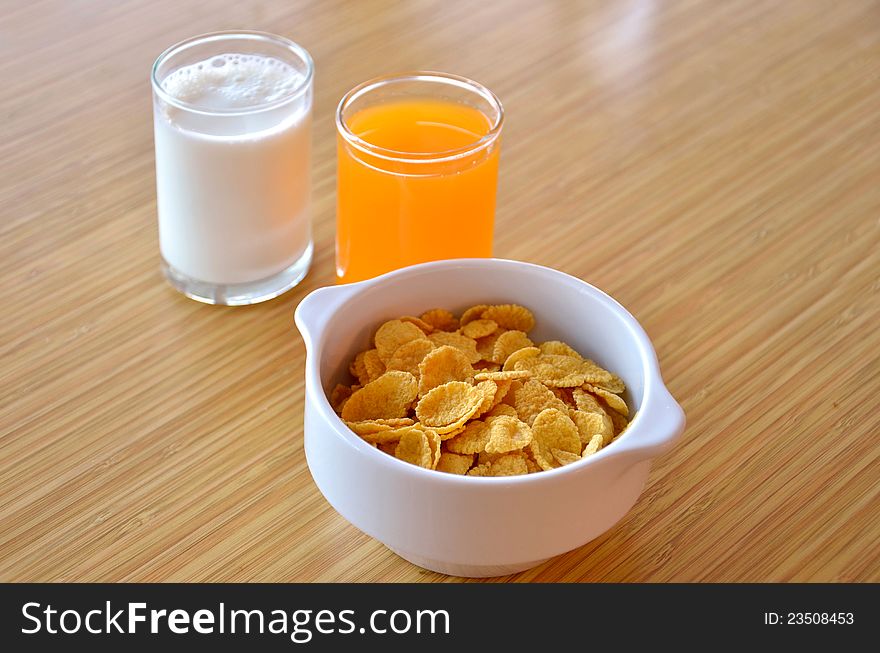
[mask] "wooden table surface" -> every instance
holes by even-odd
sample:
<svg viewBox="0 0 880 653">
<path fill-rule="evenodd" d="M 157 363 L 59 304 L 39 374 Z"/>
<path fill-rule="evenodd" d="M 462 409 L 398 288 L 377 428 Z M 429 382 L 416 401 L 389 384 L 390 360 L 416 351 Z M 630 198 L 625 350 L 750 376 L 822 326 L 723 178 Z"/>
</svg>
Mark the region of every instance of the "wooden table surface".
<svg viewBox="0 0 880 653">
<path fill-rule="evenodd" d="M 334 107 L 343 93 L 359 81 L 386 72 L 423 67 L 471 76 L 498 92 L 507 111 L 497 214 L 496 255 L 554 266 L 603 288 L 630 309 L 653 338 L 668 385 L 688 414 L 688 428 L 678 448 L 657 461 L 643 495 L 630 514 L 599 539 L 507 581 L 880 581 L 880 6 L 875 2 L 657 2 L 646 0 L 595 2 L 246 2 L 108 1 L 3 3 L 0 11 L 0 301 L 5 308 L 0 339 L 0 581 L 444 581 L 450 578 L 415 568 L 345 522 L 325 503 L 308 474 L 302 448 L 303 344 L 292 324 L 292 309 L 310 290 L 332 283 L 335 194 Z M 163 48 L 191 34 L 233 27 L 267 30 L 291 37 L 309 49 L 316 62 L 313 195 L 316 260 L 305 283 L 275 301 L 245 309 L 204 306 L 173 292 L 159 273 L 149 67 Z"/>
</svg>

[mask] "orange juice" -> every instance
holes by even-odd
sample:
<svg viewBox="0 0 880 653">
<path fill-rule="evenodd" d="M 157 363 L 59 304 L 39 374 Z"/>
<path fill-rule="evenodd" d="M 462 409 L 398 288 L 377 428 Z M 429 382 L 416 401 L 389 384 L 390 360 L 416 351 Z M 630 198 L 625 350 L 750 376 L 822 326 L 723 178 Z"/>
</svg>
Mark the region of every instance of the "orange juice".
<svg viewBox="0 0 880 653">
<path fill-rule="evenodd" d="M 449 258 L 491 256 L 499 153 L 498 138 L 486 139 L 493 126 L 484 112 L 467 105 L 442 99 L 420 97 L 396 99 L 361 109 L 344 121 L 354 139 L 338 136 L 337 227 L 337 277 L 340 282 L 360 281 L 411 264 Z"/>
</svg>

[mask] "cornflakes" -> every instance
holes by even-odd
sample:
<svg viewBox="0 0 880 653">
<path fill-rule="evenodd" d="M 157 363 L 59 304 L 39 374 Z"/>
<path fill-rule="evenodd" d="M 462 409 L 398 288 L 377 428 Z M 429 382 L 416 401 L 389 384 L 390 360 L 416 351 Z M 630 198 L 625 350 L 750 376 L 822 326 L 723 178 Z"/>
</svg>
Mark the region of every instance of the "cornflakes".
<svg viewBox="0 0 880 653">
<path fill-rule="evenodd" d="M 572 357 L 578 360 L 582 360 L 582 356 L 575 350 L 567 344 L 563 342 L 553 340 L 555 341 L 547 341 L 540 344 L 539 349 L 542 354 L 561 355 Z"/>
<path fill-rule="evenodd" d="M 483 398 L 477 411 L 474 415 L 474 417 L 479 417 L 484 413 L 491 409 L 495 404 L 495 398 L 498 391 L 498 387 L 494 381 L 488 380 L 477 383 L 475 387 L 481 392 Z"/>
<path fill-rule="evenodd" d="M 568 414 L 577 427 L 579 436 L 583 445 L 586 445 L 594 435 L 599 434 L 603 437 L 603 444 L 609 443 L 613 437 L 614 432 L 613 428 L 613 424 L 607 414 L 594 412 L 586 412 L 579 410 L 569 409 Z"/>
<path fill-rule="evenodd" d="M 570 452 L 554 448 L 550 450 L 555 460 L 562 466 L 575 462 L 581 459 L 581 456 Z"/>
<path fill-rule="evenodd" d="M 495 333 L 499 326 L 492 320 L 481 319 L 477 319 L 467 323 L 461 327 L 461 333 L 466 336 L 471 338 L 478 339 Z"/>
<path fill-rule="evenodd" d="M 460 454 L 475 454 L 484 451 L 485 447 L 489 440 L 490 434 L 489 426 L 486 422 L 479 420 L 474 420 L 468 424 L 462 432 L 454 437 L 446 441 L 446 447 L 448 451 Z"/>
<path fill-rule="evenodd" d="M 435 308 L 416 316 L 405 316 L 383 323 L 376 332 L 371 347 L 356 354 L 348 368 L 355 382 L 337 384 L 328 395 L 331 405 L 352 432 L 381 451 L 422 468 L 460 475 L 494 477 L 535 473 L 571 464 L 606 447 L 628 427 L 629 408 L 621 395 L 626 389 L 621 378 L 582 355 L 565 342 L 554 340 L 536 343 L 527 334 L 535 325 L 534 315 L 525 307 L 513 304 L 485 305 L 469 307 L 459 318 L 445 309 Z"/>
<path fill-rule="evenodd" d="M 536 461 L 545 471 L 555 468 L 557 464 L 552 452 L 553 448 L 580 455 L 582 448 L 577 428 L 566 412 L 553 408 L 549 408 L 542 411 L 536 416 L 532 425 L 532 433 L 533 437 L 530 445 Z"/>
<path fill-rule="evenodd" d="M 329 399 L 332 408 L 338 413 L 340 413 L 345 402 L 349 399 L 353 392 L 351 387 L 340 384 L 337 384 L 331 392 Z"/>
<path fill-rule="evenodd" d="M 436 469 L 444 472 L 462 475 L 466 474 L 473 464 L 473 455 L 459 454 L 446 451 L 441 453 Z"/>
<path fill-rule="evenodd" d="M 434 331 L 434 327 L 429 323 L 425 321 L 418 317 L 412 316 L 403 316 L 399 318 L 401 322 L 406 322 L 416 325 L 426 336 Z"/>
<path fill-rule="evenodd" d="M 494 407 L 484 415 L 485 418 L 502 416 L 504 415 L 513 417 L 519 419 L 515 409 L 509 405 L 504 403 L 500 403 Z"/>
<path fill-rule="evenodd" d="M 418 366 L 419 376 L 419 393 L 422 397 L 434 388 L 453 381 L 462 381 L 470 383 L 474 377 L 474 371 L 465 354 L 460 350 L 450 346 L 441 346 L 427 354 L 420 362 Z"/>
<path fill-rule="evenodd" d="M 426 337 L 425 333 L 417 326 L 409 322 L 405 322 L 398 319 L 389 321 L 380 326 L 375 335 L 374 340 L 376 349 L 379 357 L 383 363 L 387 363 L 396 350 L 405 343 L 415 339 L 422 339 Z"/>
<path fill-rule="evenodd" d="M 415 412 L 420 423 L 436 430 L 440 434 L 453 430 L 468 420 L 476 413 L 484 398 L 483 394 L 480 390 L 466 382 L 458 381 L 452 381 L 434 388 L 421 398 L 416 406 Z"/>
<path fill-rule="evenodd" d="M 406 372 L 396 371 L 389 371 L 352 394 L 344 406 L 341 415 L 343 420 L 353 422 L 375 419 L 405 418 L 418 394 L 418 385 L 414 376 Z"/>
<path fill-rule="evenodd" d="M 485 452 L 490 453 L 504 453 L 522 449 L 530 444 L 532 437 L 531 429 L 517 418 L 508 416 L 499 416 L 486 419 L 489 429 L 489 439 L 485 446 Z"/>
<path fill-rule="evenodd" d="M 433 466 L 433 456 L 426 432 L 417 428 L 411 427 L 402 434 L 395 450 L 395 456 L 399 459 L 424 468 L 431 469 Z"/>
<path fill-rule="evenodd" d="M 483 312 L 490 307 L 487 305 L 476 305 L 465 310 L 462 314 L 460 320 L 460 326 L 462 327 L 471 321 L 481 318 Z"/>
<path fill-rule="evenodd" d="M 522 306 L 510 304 L 487 307 L 481 314 L 480 318 L 491 320 L 498 324 L 499 327 L 526 332 L 530 331 L 535 326 L 535 319 L 532 313 L 526 308 Z"/>
<path fill-rule="evenodd" d="M 567 411 L 567 406 L 554 395 L 552 391 L 540 382 L 535 380 L 529 380 L 522 387 L 515 391 L 514 405 L 520 420 L 531 426 L 537 415 L 544 409 L 553 408 L 563 411 Z"/>
<path fill-rule="evenodd" d="M 380 358 L 376 349 L 372 349 L 364 352 L 363 364 L 367 375 L 367 382 L 373 381 L 379 378 L 386 370 L 385 364 Z"/>
<path fill-rule="evenodd" d="M 441 331 L 433 332 L 428 338 L 436 345 L 439 346 L 446 345 L 454 347 L 462 351 L 468 358 L 469 363 L 474 364 L 482 359 L 476 348 L 476 341 L 460 334 Z"/>
<path fill-rule="evenodd" d="M 492 356 L 490 360 L 503 365 L 508 359 L 510 355 L 519 350 L 533 347 L 533 342 L 528 338 L 524 332 L 516 330 L 510 330 L 501 334 L 497 339 L 494 344 Z"/>
<path fill-rule="evenodd" d="M 588 384 L 584 384 L 584 388 L 594 395 L 602 399 L 608 407 L 625 417 L 628 417 L 629 412 L 625 401 L 617 395 L 603 388 Z"/>
<path fill-rule="evenodd" d="M 585 448 L 582 455 L 584 458 L 596 452 L 603 447 L 603 438 L 601 434 L 595 434 L 591 439 Z"/>
<path fill-rule="evenodd" d="M 456 331 L 459 327 L 459 321 L 452 313 L 444 309 L 438 308 L 427 311 L 421 315 L 420 319 L 426 323 L 432 326 L 434 330 L 443 331 Z"/>
<path fill-rule="evenodd" d="M 387 365 L 387 370 L 397 370 L 409 372 L 415 376 L 420 376 L 419 365 L 425 357 L 429 353 L 434 349 L 434 344 L 430 341 L 426 339 L 417 339 L 408 342 L 400 346 L 391 357 Z"/>
<path fill-rule="evenodd" d="M 532 358 L 537 356 L 541 353 L 539 349 L 535 347 L 526 347 L 515 351 L 509 355 L 503 364 L 502 371 L 516 371 L 516 363 L 527 358 Z"/>
</svg>

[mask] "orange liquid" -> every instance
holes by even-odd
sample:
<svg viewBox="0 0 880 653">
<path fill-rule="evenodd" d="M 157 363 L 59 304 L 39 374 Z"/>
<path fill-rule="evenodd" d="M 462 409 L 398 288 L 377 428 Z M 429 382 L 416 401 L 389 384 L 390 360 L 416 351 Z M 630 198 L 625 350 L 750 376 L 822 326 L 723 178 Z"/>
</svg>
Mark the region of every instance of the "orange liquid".
<svg viewBox="0 0 880 653">
<path fill-rule="evenodd" d="M 401 162 L 389 161 L 354 148 L 338 136 L 337 217 L 337 278 L 340 283 L 358 281 L 415 263 L 459 257 L 491 257 L 499 151 L 498 142 L 454 162 Z M 477 109 L 447 101 L 423 99 L 398 101 L 363 109 L 346 121 L 352 132 L 370 144 L 408 154 L 435 154 L 470 146 L 487 134 L 491 127 L 486 116 Z"/>
</svg>

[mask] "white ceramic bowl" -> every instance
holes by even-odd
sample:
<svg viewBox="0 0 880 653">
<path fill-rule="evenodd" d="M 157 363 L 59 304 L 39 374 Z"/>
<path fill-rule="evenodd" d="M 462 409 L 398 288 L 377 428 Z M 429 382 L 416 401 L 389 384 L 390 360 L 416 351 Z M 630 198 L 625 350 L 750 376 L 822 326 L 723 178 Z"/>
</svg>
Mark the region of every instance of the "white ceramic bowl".
<svg viewBox="0 0 880 653">
<path fill-rule="evenodd" d="M 669 449 L 685 427 L 684 413 L 664 386 L 654 349 L 642 327 L 619 303 L 591 285 L 556 270 L 520 262 L 495 259 L 459 259 L 412 266 L 361 283 L 316 289 L 299 304 L 294 318 L 307 346 L 304 439 L 308 465 L 319 490 L 345 519 L 414 564 L 446 574 L 475 577 L 497 576 L 521 571 L 589 542 L 619 521 L 640 497 L 653 458 Z M 349 430 L 333 411 L 325 395 L 339 381 L 346 379 L 349 360 L 368 346 L 373 332 L 383 321 L 437 307 L 458 311 L 478 303 L 519 303 L 532 309 L 538 323 L 531 335 L 535 341 L 561 339 L 623 378 L 628 389 L 625 398 L 638 413 L 623 436 L 592 456 L 559 469 L 522 476 L 493 478 L 459 476 L 425 469 L 400 461 L 369 445 Z"/>
</svg>

